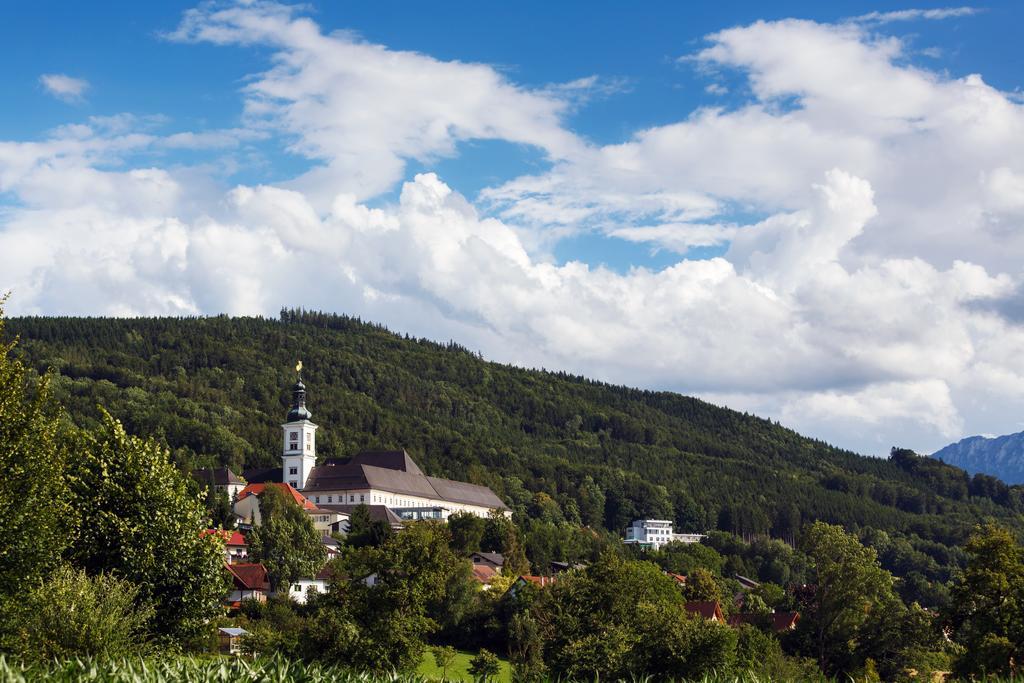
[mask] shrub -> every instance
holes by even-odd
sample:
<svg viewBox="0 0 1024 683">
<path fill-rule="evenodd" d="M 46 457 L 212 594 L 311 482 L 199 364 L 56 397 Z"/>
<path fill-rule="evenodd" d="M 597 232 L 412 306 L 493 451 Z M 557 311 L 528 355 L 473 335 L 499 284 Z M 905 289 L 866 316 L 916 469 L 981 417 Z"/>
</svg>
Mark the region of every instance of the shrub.
<svg viewBox="0 0 1024 683">
<path fill-rule="evenodd" d="M 106 574 L 90 576 L 83 571 L 62 565 L 47 579 L 33 588 L 7 615 L 9 621 L 7 648 L 25 660 L 47 660 L 83 657 L 113 658 L 141 652 L 145 649 L 147 628 L 154 613 L 152 607 L 138 601 L 139 587 L 129 582 Z"/>
</svg>

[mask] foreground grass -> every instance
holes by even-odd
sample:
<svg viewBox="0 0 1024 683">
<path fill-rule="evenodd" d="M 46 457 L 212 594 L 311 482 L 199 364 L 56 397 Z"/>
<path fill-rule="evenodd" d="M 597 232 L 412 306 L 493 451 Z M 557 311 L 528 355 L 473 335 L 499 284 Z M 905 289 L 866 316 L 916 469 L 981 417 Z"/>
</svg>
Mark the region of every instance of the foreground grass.
<svg viewBox="0 0 1024 683">
<path fill-rule="evenodd" d="M 57 683 L 168 683 L 182 681 L 190 683 L 261 683 L 265 681 L 276 683 L 430 683 L 436 680 L 432 675 L 433 659 L 422 663 L 414 675 L 390 675 L 354 673 L 341 667 L 311 663 L 294 662 L 279 658 L 256 660 L 222 657 L 197 658 L 184 656 L 161 659 L 129 659 L 100 662 L 92 660 L 74 660 L 45 664 L 23 665 L 0 657 L 0 683 L 33 683 L 37 681 L 51 681 Z M 692 683 L 770 683 L 769 679 L 748 675 L 707 675 Z M 472 655 L 460 652 L 460 657 L 451 669 L 458 668 L 459 677 L 468 676 L 465 669 Z M 492 683 L 507 683 L 511 677 L 508 662 L 502 662 L 502 671 Z M 1023 678 L 1005 679 L 984 679 L 989 683 L 1024 683 Z M 651 678 L 637 677 L 632 683 L 654 683 Z M 467 678 L 457 678 L 450 670 L 448 680 L 471 680 Z"/>
<path fill-rule="evenodd" d="M 470 660 L 477 654 L 459 651 L 443 677 L 441 667 L 437 665 L 432 652 L 428 649 L 416 670 L 416 674 L 425 678 L 435 681 L 444 679 L 450 681 L 462 681 L 473 682 L 473 678 L 469 673 Z M 500 658 L 500 667 L 498 675 L 493 679 L 491 683 L 511 683 L 511 667 L 508 661 Z"/>
</svg>

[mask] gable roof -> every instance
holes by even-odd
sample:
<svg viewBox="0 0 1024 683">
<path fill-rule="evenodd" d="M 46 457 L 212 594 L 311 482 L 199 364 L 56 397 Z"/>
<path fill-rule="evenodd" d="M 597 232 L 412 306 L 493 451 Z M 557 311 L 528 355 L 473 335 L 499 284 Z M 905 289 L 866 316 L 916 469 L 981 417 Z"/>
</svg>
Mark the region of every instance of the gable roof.
<svg viewBox="0 0 1024 683">
<path fill-rule="evenodd" d="M 435 477 L 425 476 L 405 450 L 397 451 L 362 451 L 348 461 L 332 459 L 312 469 L 303 491 L 308 494 L 331 491 L 375 489 L 449 502 L 467 504 L 500 509 L 508 509 L 504 503 L 489 487 Z"/>
<path fill-rule="evenodd" d="M 475 580 L 483 584 L 489 584 L 499 573 L 497 569 L 488 565 L 473 565 L 472 569 L 473 577 Z"/>
<path fill-rule="evenodd" d="M 241 501 L 251 496 L 261 496 L 268 486 L 283 488 L 292 499 L 306 510 L 313 510 L 317 507 L 294 488 L 286 483 L 269 482 L 265 483 L 259 483 L 249 484 L 237 494 L 237 501 Z"/>
<path fill-rule="evenodd" d="M 243 590 L 261 590 L 265 591 L 269 590 L 270 586 L 268 574 L 266 569 L 262 563 L 237 563 L 235 564 L 226 564 L 225 566 L 231 574 L 236 587 Z"/>
<path fill-rule="evenodd" d="M 401 526 L 404 521 L 385 505 L 373 504 L 363 504 L 368 508 L 371 521 L 382 521 L 394 526 Z M 325 509 L 342 513 L 350 517 L 355 508 L 359 507 L 359 504 L 322 504 L 318 507 Z"/>
<path fill-rule="evenodd" d="M 700 616 L 706 619 L 711 619 L 724 623 L 724 616 L 718 601 L 692 601 L 685 604 L 686 611 Z"/>
<path fill-rule="evenodd" d="M 231 637 L 238 637 L 245 636 L 250 634 L 247 630 L 237 627 L 221 627 L 217 630 L 221 633 Z"/>
<path fill-rule="evenodd" d="M 250 468 L 243 471 L 243 478 L 249 483 L 256 483 L 279 482 L 283 480 L 283 467 L 272 467 L 270 468 Z"/>
<path fill-rule="evenodd" d="M 199 535 L 203 537 L 210 535 L 215 535 L 221 538 L 224 542 L 226 546 L 247 546 L 246 538 L 239 532 L 235 530 L 211 529 L 205 529 Z"/>
<path fill-rule="evenodd" d="M 504 557 L 501 553 L 493 552 L 486 552 L 476 551 L 471 554 L 471 558 L 475 559 L 477 556 L 485 560 L 489 563 L 500 567 L 504 565 Z"/>
<path fill-rule="evenodd" d="M 243 485 L 247 482 L 237 476 L 230 468 L 224 467 L 218 468 L 200 468 L 193 470 L 192 474 L 193 478 L 208 485 L 224 486 L 231 485 Z"/>
<path fill-rule="evenodd" d="M 352 464 L 372 466 L 392 470 L 400 471 L 424 477 L 424 474 L 403 448 L 402 450 L 368 450 L 357 453 L 351 460 Z"/>
</svg>

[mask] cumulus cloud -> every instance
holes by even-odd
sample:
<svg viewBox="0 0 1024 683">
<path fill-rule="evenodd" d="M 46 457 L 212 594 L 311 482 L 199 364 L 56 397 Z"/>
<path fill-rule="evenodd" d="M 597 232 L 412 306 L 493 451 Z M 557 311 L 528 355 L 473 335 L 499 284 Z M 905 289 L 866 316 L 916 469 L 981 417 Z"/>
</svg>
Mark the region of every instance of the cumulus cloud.
<svg viewBox="0 0 1024 683">
<path fill-rule="evenodd" d="M 73 103 L 82 101 L 84 94 L 89 87 L 88 81 L 63 74 L 42 74 L 39 79 L 41 85 L 48 93 L 64 101 Z"/>
<path fill-rule="evenodd" d="M 272 313 L 285 304 L 355 313 L 421 335 L 457 339 L 501 361 L 567 369 L 626 384 L 680 390 L 784 420 L 787 424 L 865 451 L 883 453 L 896 442 L 930 451 L 963 431 L 998 432 L 1024 408 L 1024 333 L 1012 311 L 1022 286 L 1024 115 L 1020 105 L 976 76 L 954 78 L 907 65 L 901 41 L 869 32 L 864 23 L 762 22 L 717 32 L 690 61 L 745 76 L 751 99 L 736 108 L 707 107 L 613 145 L 593 146 L 566 128 L 565 113 L 594 79 L 530 91 L 485 65 L 448 62 L 364 42 L 349 33 L 327 33 L 293 8 L 254 1 L 237 5 L 206 5 L 187 14 L 172 39 L 271 47 L 273 65 L 243 86 L 247 124 L 236 129 L 162 134 L 148 123 L 123 116 L 68 125 L 37 142 L 0 142 L 0 190 L 17 198 L 0 216 L 0 289 L 14 288 L 11 312 L 70 312 L 99 314 Z M 278 140 L 312 161 L 313 170 L 278 186 L 242 185 L 219 192 L 184 169 L 132 162 L 140 153 L 187 147 L 233 149 L 249 135 Z M 542 150 L 549 168 L 486 189 L 476 205 L 431 172 L 406 178 L 406 164 L 456 154 L 462 140 L 501 139 Z M 617 272 L 578 261 L 556 264 L 539 246 L 584 230 L 682 255 L 671 267 Z M 692 248 L 717 246 L 723 255 L 701 260 L 685 257 Z M 399 184 L 401 192 L 393 204 L 369 201 Z"/>
</svg>

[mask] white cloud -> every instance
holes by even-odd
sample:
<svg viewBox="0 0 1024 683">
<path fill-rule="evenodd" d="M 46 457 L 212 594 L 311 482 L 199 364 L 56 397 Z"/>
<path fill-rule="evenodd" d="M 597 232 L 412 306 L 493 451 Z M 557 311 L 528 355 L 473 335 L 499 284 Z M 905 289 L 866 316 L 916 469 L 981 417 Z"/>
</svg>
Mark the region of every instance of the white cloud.
<svg viewBox="0 0 1024 683">
<path fill-rule="evenodd" d="M 855 17 L 850 21 L 865 23 L 883 24 L 894 22 L 924 20 L 941 20 L 951 18 L 956 18 L 975 15 L 980 11 L 978 8 L 966 6 L 957 7 L 922 9 L 911 9 L 883 12 L 876 11 Z"/>
<path fill-rule="evenodd" d="M 283 304 L 352 312 L 419 335 L 454 338 L 499 360 L 567 369 L 621 383 L 686 391 L 783 420 L 810 433 L 879 454 L 895 443 L 931 451 L 962 431 L 1001 432 L 1024 408 L 1024 331 L 1005 310 L 1022 289 L 1020 256 L 1024 251 L 1024 114 L 1020 105 L 976 76 L 953 78 L 906 65 L 902 42 L 870 33 L 862 24 L 823 25 L 804 21 L 761 22 L 715 33 L 696 62 L 745 76 L 753 99 L 736 108 L 705 108 L 612 145 L 592 146 L 566 128 L 565 113 L 584 92 L 602 87 L 593 79 L 535 91 L 517 86 L 489 66 L 451 62 L 362 42 L 350 34 L 326 33 L 293 9 L 257 2 L 189 12 L 174 39 L 269 46 L 274 64 L 244 87 L 245 127 L 161 135 L 152 123 L 123 116 L 69 125 L 38 142 L 0 142 L 0 190 L 17 198 L 0 217 L 0 289 L 14 289 L 10 311 L 110 314 L 275 313 Z M 181 147 L 234 149 L 254 136 L 278 136 L 318 165 L 313 171 L 280 186 L 239 186 L 224 192 L 193 170 L 129 162 L 137 154 Z M 407 162 L 456 154 L 459 143 L 474 139 L 500 139 L 541 149 L 551 168 L 486 190 L 478 207 L 430 173 L 405 180 Z M 542 255 L 560 237 L 584 230 L 685 255 L 693 247 L 729 246 L 722 257 L 619 273 L 573 260 L 560 266 Z M 392 206 L 367 201 L 403 179 L 401 196 Z"/>
<path fill-rule="evenodd" d="M 63 74 L 42 74 L 39 79 L 40 83 L 48 93 L 64 101 L 73 103 L 82 101 L 84 94 L 89 87 L 88 81 Z"/>
<path fill-rule="evenodd" d="M 209 5 L 190 11 L 170 39 L 227 45 L 261 43 L 276 49 L 271 69 L 253 77 L 244 89 L 246 111 L 251 124 L 290 135 L 290 150 L 315 162 L 315 168 L 293 182 L 324 211 L 337 192 L 350 192 L 363 199 L 385 192 L 403 178 L 407 160 L 429 161 L 456 154 L 459 142 L 474 139 L 497 139 L 538 147 L 554 160 L 578 152 L 583 144 L 560 123 L 571 102 L 605 85 L 596 78 L 581 79 L 565 85 L 532 91 L 516 86 L 489 65 L 442 61 L 419 53 L 395 51 L 366 42 L 350 33 L 323 34 L 315 23 L 276 3 L 253 2 L 225 7 Z"/>
</svg>

